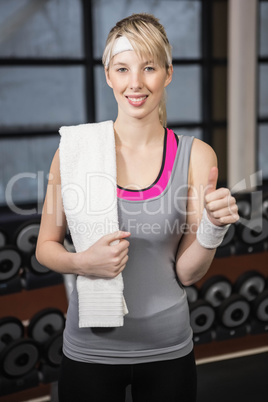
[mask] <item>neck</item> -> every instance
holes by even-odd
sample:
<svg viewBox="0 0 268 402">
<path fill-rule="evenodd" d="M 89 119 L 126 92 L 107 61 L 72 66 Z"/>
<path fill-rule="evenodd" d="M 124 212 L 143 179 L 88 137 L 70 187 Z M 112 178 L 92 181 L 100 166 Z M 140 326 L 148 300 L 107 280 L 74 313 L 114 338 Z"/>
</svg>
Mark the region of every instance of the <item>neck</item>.
<svg viewBox="0 0 268 402">
<path fill-rule="evenodd" d="M 162 143 L 164 133 L 164 129 L 159 120 L 154 118 L 154 121 L 147 121 L 135 119 L 131 122 L 128 117 L 127 121 L 123 118 L 118 117 L 115 122 L 114 126 L 116 142 L 118 146 L 124 146 L 135 149 L 145 147 L 149 145 L 157 144 Z"/>
</svg>

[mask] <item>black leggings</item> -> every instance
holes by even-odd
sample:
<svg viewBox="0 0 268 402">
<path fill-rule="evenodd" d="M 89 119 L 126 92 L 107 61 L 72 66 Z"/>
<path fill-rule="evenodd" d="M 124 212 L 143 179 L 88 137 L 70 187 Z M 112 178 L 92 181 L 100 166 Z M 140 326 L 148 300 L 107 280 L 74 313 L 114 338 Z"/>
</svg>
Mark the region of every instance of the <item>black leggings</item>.
<svg viewBox="0 0 268 402">
<path fill-rule="evenodd" d="M 170 360 L 148 363 L 121 365 L 114 365 L 83 363 L 71 360 L 64 356 L 61 365 L 59 380 L 59 402 L 107 402 L 111 401 L 120 402 L 125 402 L 125 393 L 127 384 L 131 384 L 131 390 L 133 402 L 196 402 L 196 368 L 195 364 L 194 353 L 192 352 L 184 357 Z"/>
</svg>

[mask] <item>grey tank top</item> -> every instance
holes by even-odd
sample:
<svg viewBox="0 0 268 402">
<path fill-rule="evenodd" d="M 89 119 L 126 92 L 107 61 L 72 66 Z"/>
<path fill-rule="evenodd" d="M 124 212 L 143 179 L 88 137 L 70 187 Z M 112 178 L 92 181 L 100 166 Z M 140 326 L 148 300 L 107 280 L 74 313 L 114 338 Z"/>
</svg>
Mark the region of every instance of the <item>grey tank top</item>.
<svg viewBox="0 0 268 402">
<path fill-rule="evenodd" d="M 191 351 L 193 346 L 189 315 L 189 311 L 186 294 L 176 275 L 175 262 L 180 240 L 185 230 L 188 183 L 188 170 L 193 137 L 180 136 L 177 150 L 171 173 L 167 185 L 162 193 L 156 197 L 145 200 L 130 200 L 118 198 L 118 209 L 120 229 L 130 231 L 129 259 L 126 267 L 123 271 L 124 293 L 129 312 L 124 318 L 124 326 L 113 328 L 78 328 L 78 298 L 76 286 L 70 297 L 64 334 L 63 352 L 69 358 L 77 361 L 108 364 L 132 364 L 172 359 L 185 356 Z"/>
</svg>

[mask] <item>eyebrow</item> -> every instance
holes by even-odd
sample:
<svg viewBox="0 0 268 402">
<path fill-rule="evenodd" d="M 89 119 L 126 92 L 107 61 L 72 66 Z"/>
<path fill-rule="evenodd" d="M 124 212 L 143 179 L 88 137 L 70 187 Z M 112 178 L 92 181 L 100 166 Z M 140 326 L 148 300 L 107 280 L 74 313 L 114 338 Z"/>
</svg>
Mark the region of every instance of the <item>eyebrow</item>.
<svg viewBox="0 0 268 402">
<path fill-rule="evenodd" d="M 124 66 L 128 66 L 128 63 L 122 62 L 118 62 L 114 64 L 113 65 L 113 66 L 117 66 L 119 65 Z M 144 61 L 146 62 L 142 63 L 142 65 L 151 64 L 155 64 L 153 60 L 148 60 L 150 61 Z"/>
<path fill-rule="evenodd" d="M 118 62 L 112 65 L 115 66 L 122 65 L 127 66 L 127 64 L 122 62 Z"/>
</svg>

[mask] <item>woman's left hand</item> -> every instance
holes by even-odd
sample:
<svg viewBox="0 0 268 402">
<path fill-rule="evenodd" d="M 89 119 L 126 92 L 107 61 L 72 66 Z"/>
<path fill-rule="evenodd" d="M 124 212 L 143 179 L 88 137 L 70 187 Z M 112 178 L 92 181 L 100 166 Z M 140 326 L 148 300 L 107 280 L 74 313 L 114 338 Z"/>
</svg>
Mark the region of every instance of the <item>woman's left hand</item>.
<svg viewBox="0 0 268 402">
<path fill-rule="evenodd" d="M 205 207 L 207 211 L 208 216 L 211 222 L 215 225 L 220 226 L 228 224 L 234 223 L 239 220 L 238 209 L 236 202 L 236 199 L 232 196 L 228 188 L 222 188 L 216 189 L 217 182 L 218 178 L 218 167 L 212 167 L 210 171 L 208 179 L 208 183 L 205 189 Z"/>
</svg>

